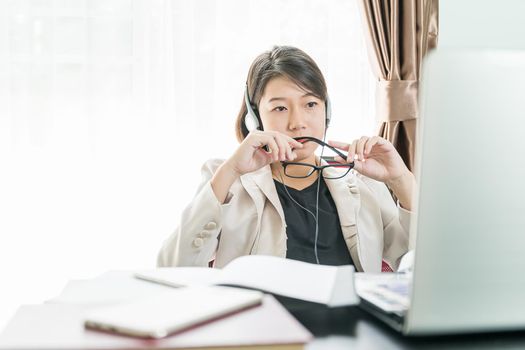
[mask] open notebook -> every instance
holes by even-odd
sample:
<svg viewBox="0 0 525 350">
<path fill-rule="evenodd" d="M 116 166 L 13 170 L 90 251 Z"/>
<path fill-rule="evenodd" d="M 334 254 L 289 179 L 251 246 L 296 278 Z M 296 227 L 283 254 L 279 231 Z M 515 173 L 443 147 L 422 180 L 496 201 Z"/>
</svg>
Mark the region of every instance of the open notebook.
<svg viewBox="0 0 525 350">
<path fill-rule="evenodd" d="M 194 267 L 161 268 L 153 270 L 137 272 L 135 276 L 141 279 L 174 287 L 222 285 L 239 286 L 260 290 L 288 297 L 324 304 L 331 307 L 354 305 L 359 302 L 354 287 L 354 267 L 350 265 L 342 266 L 329 266 L 313 264 L 271 256 L 255 255 L 241 256 L 235 259 L 222 269 Z"/>
</svg>

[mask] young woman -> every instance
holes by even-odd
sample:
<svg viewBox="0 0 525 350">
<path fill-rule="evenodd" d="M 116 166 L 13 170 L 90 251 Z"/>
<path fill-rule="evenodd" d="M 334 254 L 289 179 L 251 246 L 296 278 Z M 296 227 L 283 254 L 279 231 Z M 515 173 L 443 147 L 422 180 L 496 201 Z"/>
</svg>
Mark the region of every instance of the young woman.
<svg viewBox="0 0 525 350">
<path fill-rule="evenodd" d="M 222 267 L 236 257 L 251 254 L 273 255 L 315 263 L 334 265 L 353 264 L 358 271 L 378 272 L 387 265 L 395 271 L 402 255 L 407 252 L 412 191 L 414 178 L 391 143 L 380 137 L 362 137 L 349 143 L 329 141 L 326 145 L 323 140 L 331 117 L 325 80 L 316 63 L 304 52 L 294 47 L 280 46 L 258 56 L 252 64 L 248 74 L 245 96 L 236 123 L 237 137 L 241 145 L 227 160 L 208 160 L 202 168 L 202 182 L 195 197 L 182 214 L 178 228 L 165 242 L 158 256 L 158 266 L 211 266 Z M 323 153 L 330 149 L 339 151 L 330 165 L 314 153 L 321 144 Z M 392 197 L 389 188 L 398 199 L 397 206 Z M 258 128 L 249 130 L 249 123 Z"/>
</svg>

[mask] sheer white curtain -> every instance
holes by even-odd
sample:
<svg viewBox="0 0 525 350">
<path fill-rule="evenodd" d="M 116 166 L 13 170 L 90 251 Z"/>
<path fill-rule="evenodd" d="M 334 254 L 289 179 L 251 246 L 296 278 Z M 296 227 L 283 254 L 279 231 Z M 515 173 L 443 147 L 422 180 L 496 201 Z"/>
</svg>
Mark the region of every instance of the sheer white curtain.
<svg viewBox="0 0 525 350">
<path fill-rule="evenodd" d="M 0 266 L 2 279 L 0 328 L 19 304 L 40 302 L 57 294 L 68 279 L 90 277 L 111 269 L 153 268 L 160 243 L 176 226 L 182 209 L 191 198 L 199 181 L 200 164 L 209 157 L 227 157 L 235 149 L 234 120 L 240 105 L 248 67 L 256 55 L 277 43 L 299 46 L 316 60 L 325 74 L 333 106 L 332 126 L 327 137 L 345 141 L 376 131 L 373 115 L 373 83 L 363 42 L 356 3 L 346 0 L 268 0 L 264 1 L 250 0 L 0 0 Z"/>
</svg>

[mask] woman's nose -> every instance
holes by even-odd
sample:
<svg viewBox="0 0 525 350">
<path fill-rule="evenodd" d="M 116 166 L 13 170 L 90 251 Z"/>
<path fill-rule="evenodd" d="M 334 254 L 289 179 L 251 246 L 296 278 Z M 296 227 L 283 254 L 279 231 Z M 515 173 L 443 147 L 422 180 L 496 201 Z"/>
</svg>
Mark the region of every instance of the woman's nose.
<svg viewBox="0 0 525 350">
<path fill-rule="evenodd" d="M 304 115 L 301 111 L 296 109 L 290 113 L 289 120 L 289 124 L 288 126 L 290 130 L 297 130 L 306 128 L 306 119 Z"/>
</svg>

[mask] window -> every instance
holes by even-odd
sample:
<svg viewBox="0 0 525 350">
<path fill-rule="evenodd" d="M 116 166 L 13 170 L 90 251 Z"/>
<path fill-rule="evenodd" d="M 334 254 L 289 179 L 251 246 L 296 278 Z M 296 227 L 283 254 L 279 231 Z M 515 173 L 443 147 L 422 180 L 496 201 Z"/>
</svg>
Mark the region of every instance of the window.
<svg viewBox="0 0 525 350">
<path fill-rule="evenodd" d="M 235 148 L 234 121 L 241 103 L 244 85 L 249 65 L 256 55 L 277 43 L 301 47 L 318 62 L 326 77 L 333 108 L 333 116 L 328 138 L 351 141 L 355 137 L 376 132 L 373 110 L 374 79 L 370 71 L 356 3 L 348 0 L 265 0 L 15 0 L 0 0 L 0 159 L 3 169 L 0 173 L 0 233 L 0 266 L 16 266 L 14 271 L 4 273 L 4 296 L 0 309 L 13 312 L 19 303 L 39 302 L 57 294 L 67 279 L 92 276 L 110 269 L 152 268 L 161 242 L 176 226 L 183 208 L 192 197 L 199 182 L 200 165 L 209 157 L 228 157 Z M 17 278 L 21 275 L 33 276 L 25 282 Z M 187 146 L 190 142 L 197 151 L 191 152 Z"/>
</svg>

